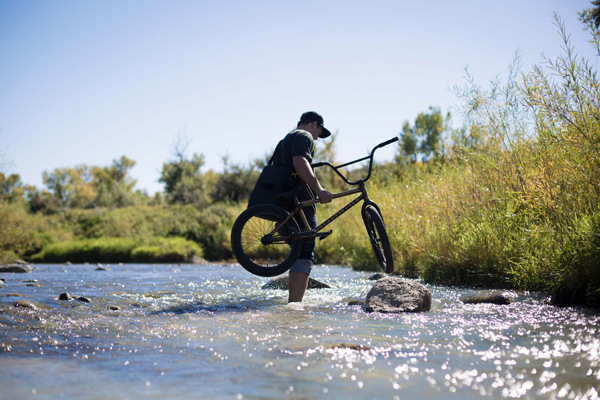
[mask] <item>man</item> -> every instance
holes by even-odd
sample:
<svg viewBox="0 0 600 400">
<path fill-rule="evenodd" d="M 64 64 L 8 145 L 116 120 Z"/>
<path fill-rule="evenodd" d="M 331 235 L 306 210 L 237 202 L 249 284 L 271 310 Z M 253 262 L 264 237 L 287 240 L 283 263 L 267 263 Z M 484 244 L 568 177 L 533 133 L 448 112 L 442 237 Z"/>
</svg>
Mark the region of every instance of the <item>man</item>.
<svg viewBox="0 0 600 400">
<path fill-rule="evenodd" d="M 314 155 L 314 142 L 319 138 L 326 138 L 332 134 L 324 126 L 322 116 L 313 111 L 303 113 L 296 129 L 288 133 L 276 150 L 273 156 L 273 164 L 293 167 L 298 175 L 318 197 L 321 203 L 328 203 L 332 201 L 332 194 L 323 188 L 316 177 L 310 163 Z M 289 274 L 289 302 L 301 302 L 306 291 L 310 272 L 314 261 L 315 238 L 310 241 L 302 243 L 302 248 L 299 258 L 291 268 Z M 316 207 L 305 207 L 304 211 L 310 226 L 313 230 L 317 226 Z"/>
</svg>

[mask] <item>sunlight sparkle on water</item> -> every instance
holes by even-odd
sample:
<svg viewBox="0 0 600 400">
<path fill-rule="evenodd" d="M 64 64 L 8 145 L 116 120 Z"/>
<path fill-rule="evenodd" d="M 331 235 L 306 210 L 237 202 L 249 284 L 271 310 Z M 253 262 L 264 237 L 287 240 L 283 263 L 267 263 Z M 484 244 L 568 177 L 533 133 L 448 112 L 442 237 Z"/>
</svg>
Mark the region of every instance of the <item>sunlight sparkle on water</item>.
<svg viewBox="0 0 600 400">
<path fill-rule="evenodd" d="M 338 267 L 316 267 L 313 276 L 334 288 L 309 291 L 304 303 L 288 305 L 286 291 L 260 289 L 267 279 L 251 276 L 238 266 L 160 266 L 138 265 L 113 266 L 113 271 L 98 273 L 90 266 L 69 266 L 66 273 L 56 274 L 66 266 L 40 266 L 32 275 L 42 287 L 23 286 L 18 277 L 10 276 L 2 289 L 4 294 L 14 293 L 37 304 L 37 310 L 13 306 L 18 297 L 1 297 L 0 365 L 4 371 L 0 380 L 1 398 L 52 398 L 58 395 L 68 398 L 140 397 L 168 398 L 201 393 L 212 398 L 351 397 L 366 393 L 371 398 L 402 398 L 456 396 L 473 399 L 478 397 L 597 399 L 600 380 L 600 341 L 597 328 L 600 318 L 589 310 L 550 307 L 544 295 L 508 292 L 512 305 L 463 305 L 458 299 L 466 291 L 430 286 L 435 303 L 428 313 L 392 315 L 365 312 L 362 306 L 347 306 L 349 300 L 363 298 L 373 284 L 365 274 Z M 93 299 L 91 303 L 56 300 L 63 291 Z"/>
</svg>

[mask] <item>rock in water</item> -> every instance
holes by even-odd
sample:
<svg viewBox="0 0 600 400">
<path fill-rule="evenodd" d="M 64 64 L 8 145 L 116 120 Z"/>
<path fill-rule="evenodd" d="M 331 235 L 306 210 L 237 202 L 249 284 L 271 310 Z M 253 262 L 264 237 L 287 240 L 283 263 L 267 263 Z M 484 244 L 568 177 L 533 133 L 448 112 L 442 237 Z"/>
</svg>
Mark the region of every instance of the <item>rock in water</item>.
<svg viewBox="0 0 600 400">
<path fill-rule="evenodd" d="M 406 312 L 416 312 L 429 311 L 431 307 L 432 296 L 430 291 L 424 286 L 416 282 L 401 278 L 393 277 L 386 277 L 388 278 L 379 279 L 371 289 L 367 295 L 366 302 L 366 311 L 371 312 L 395 313 Z"/>
<path fill-rule="evenodd" d="M 276 289 L 287 290 L 289 282 L 289 275 L 284 275 L 273 279 L 262 286 L 262 289 Z M 330 286 L 326 284 L 311 278 L 309 278 L 308 287 L 306 288 L 311 289 L 330 288 Z"/>
<path fill-rule="evenodd" d="M 34 302 L 27 300 L 19 300 L 13 305 L 16 307 L 28 308 L 33 310 L 37 310 L 38 308 Z"/>
<path fill-rule="evenodd" d="M 21 300 L 17 300 L 14 304 L 15 307 L 20 308 L 25 308 L 33 310 L 45 310 L 50 309 L 52 308 L 48 306 L 38 302 L 22 299 Z"/>
<path fill-rule="evenodd" d="M 364 344 L 356 343 L 344 342 L 340 342 L 338 343 L 330 344 L 325 346 L 325 348 L 334 349 L 339 349 L 337 348 L 346 349 L 350 349 L 359 351 L 366 350 L 370 350 L 374 349 L 370 346 Z"/>
<path fill-rule="evenodd" d="M 366 302 L 364 299 L 352 299 L 354 300 L 350 300 L 347 304 L 350 306 L 356 305 L 365 306 Z"/>
<path fill-rule="evenodd" d="M 33 270 L 32 269 L 29 265 L 13 264 L 9 264 L 7 265 L 0 265 L 0 273 L 29 273 Z"/>
<path fill-rule="evenodd" d="M 61 293 L 58 298 L 58 300 L 63 301 L 68 301 L 73 300 L 74 297 L 68 293 Z"/>
<path fill-rule="evenodd" d="M 510 304 L 510 299 L 502 294 L 500 293 L 495 293 L 485 293 L 477 295 L 469 296 L 464 296 L 459 299 L 464 303 L 469 304 L 492 303 L 490 304 L 505 305 Z"/>
</svg>

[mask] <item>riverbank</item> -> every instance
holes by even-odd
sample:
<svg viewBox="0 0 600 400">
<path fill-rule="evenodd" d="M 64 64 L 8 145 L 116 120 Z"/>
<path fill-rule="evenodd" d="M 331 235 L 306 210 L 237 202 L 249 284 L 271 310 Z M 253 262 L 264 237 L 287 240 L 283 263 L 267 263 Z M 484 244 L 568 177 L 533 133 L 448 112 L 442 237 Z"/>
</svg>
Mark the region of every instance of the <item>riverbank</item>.
<svg viewBox="0 0 600 400">
<path fill-rule="evenodd" d="M 461 214 L 445 214 L 454 195 L 441 192 L 432 199 L 431 192 L 446 190 L 459 182 L 453 182 L 469 171 L 463 167 L 449 164 L 434 174 L 415 165 L 414 177 L 418 184 L 393 185 L 398 179 L 392 171 L 383 171 L 370 187 L 370 195 L 381 207 L 394 254 L 397 274 L 407 277 L 422 277 L 426 282 L 446 285 L 502 289 L 543 290 L 552 292 L 555 305 L 598 305 L 592 273 L 599 264 L 592 264 L 599 247 L 594 247 L 594 232 L 599 224 L 587 223 L 588 219 L 580 216 L 578 236 L 581 240 L 577 246 L 565 248 L 572 253 L 566 253 L 549 242 L 550 236 L 540 235 L 528 221 L 529 231 L 525 232 L 520 224 L 505 218 L 520 235 L 518 241 L 511 239 L 503 243 L 494 235 L 507 234 L 507 230 L 495 231 L 489 225 L 482 234 L 483 224 L 474 224 L 483 214 L 471 216 L 467 225 Z M 229 231 L 238 212 L 243 209 L 243 204 L 220 205 L 200 211 L 193 206 L 177 207 L 165 206 L 95 210 L 71 210 L 59 215 L 29 215 L 17 204 L 0 203 L 0 214 L 9 215 L 12 219 L 3 234 L 24 238 L 29 245 L 21 247 L 23 259 L 30 262 L 63 262 L 117 263 L 121 262 L 176 263 L 190 262 L 199 257 L 214 262 L 232 259 L 229 241 Z M 378 272 L 379 268 L 368 240 L 360 213 L 357 207 L 351 210 L 332 224 L 333 234 L 325 240 L 316 242 L 318 263 L 345 265 L 357 270 Z M 324 220 L 342 205 L 334 203 L 318 207 L 319 220 Z M 137 236 L 141 234 L 178 234 L 190 237 Z M 87 238 L 87 234 L 102 235 L 122 235 L 117 237 Z M 482 214 L 485 209 L 472 209 Z M 496 223 L 496 229 L 504 226 Z M 570 271 L 579 271 L 579 276 Z"/>
</svg>

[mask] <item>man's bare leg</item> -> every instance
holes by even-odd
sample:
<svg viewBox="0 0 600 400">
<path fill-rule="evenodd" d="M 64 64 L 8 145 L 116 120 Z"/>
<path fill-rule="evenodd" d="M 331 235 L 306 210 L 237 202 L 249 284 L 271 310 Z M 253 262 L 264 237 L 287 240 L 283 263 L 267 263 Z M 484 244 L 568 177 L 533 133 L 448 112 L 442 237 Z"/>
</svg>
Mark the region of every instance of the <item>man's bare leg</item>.
<svg viewBox="0 0 600 400">
<path fill-rule="evenodd" d="M 297 271 L 289 271 L 289 281 L 288 285 L 289 293 L 289 302 L 301 302 L 306 291 L 309 279 L 309 275 L 305 273 Z"/>
</svg>

